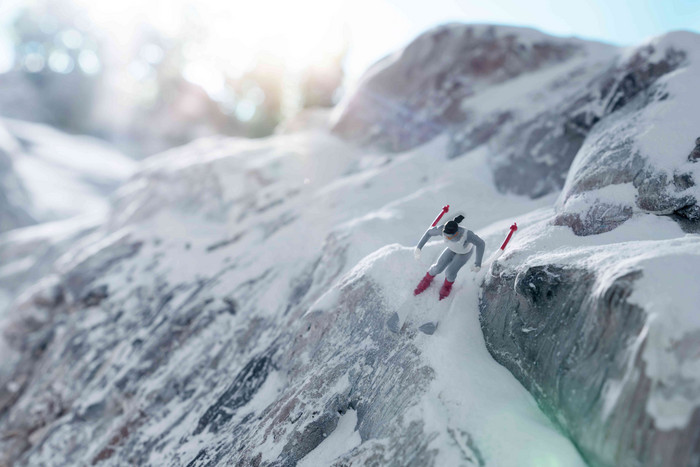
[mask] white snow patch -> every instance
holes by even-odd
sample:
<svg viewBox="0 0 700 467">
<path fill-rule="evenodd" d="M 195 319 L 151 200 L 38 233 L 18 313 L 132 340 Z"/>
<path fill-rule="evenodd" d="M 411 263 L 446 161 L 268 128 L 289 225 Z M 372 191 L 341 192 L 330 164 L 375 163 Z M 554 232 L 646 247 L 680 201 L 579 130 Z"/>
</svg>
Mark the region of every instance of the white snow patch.
<svg viewBox="0 0 700 467">
<path fill-rule="evenodd" d="M 297 467 L 313 467 L 328 466 L 332 464 L 334 460 L 360 445 L 362 441 L 359 433 L 356 429 L 358 419 L 356 410 L 349 409 L 346 413 L 339 418 L 336 428 L 314 449 L 298 462 Z"/>
<path fill-rule="evenodd" d="M 623 184 L 612 184 L 596 190 L 579 193 L 568 198 L 562 208 L 568 213 L 585 213 L 593 206 L 598 204 L 619 205 L 633 205 L 637 191 L 632 182 Z"/>
<path fill-rule="evenodd" d="M 653 379 L 654 385 L 647 406 L 648 412 L 653 415 L 657 426 L 664 431 L 687 426 L 694 410 L 700 406 L 700 353 L 684 351 L 683 347 L 700 348 L 700 314 L 697 309 L 700 302 L 700 289 L 697 285 L 697 274 L 700 269 L 700 237 L 694 254 L 672 254 L 640 261 L 639 265 L 643 270 L 643 276 L 637 282 L 629 301 L 638 304 L 650 314 L 648 340 L 643 353 L 647 376 Z M 678 394 L 670 397 L 664 394 L 664 386 L 668 384 L 687 384 L 682 380 L 695 382 L 690 387 L 695 389 L 683 392 L 685 397 Z"/>
<path fill-rule="evenodd" d="M 78 215 L 96 213 L 104 214 L 109 206 L 107 194 L 133 173 L 137 165 L 134 161 L 94 138 L 67 135 L 44 125 L 34 123 L 5 119 L 4 123 L 13 135 L 28 142 L 30 147 L 25 151 L 17 151 L 12 154 L 13 167 L 25 186 L 32 199 L 32 206 L 28 207 L 34 217 L 42 221 L 56 220 Z"/>
</svg>

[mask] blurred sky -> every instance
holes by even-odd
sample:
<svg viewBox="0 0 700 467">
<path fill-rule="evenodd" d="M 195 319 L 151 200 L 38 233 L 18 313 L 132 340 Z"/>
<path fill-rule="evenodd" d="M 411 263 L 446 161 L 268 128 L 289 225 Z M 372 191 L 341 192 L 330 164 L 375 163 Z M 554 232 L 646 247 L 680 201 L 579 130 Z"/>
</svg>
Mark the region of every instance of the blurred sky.
<svg viewBox="0 0 700 467">
<path fill-rule="evenodd" d="M 637 44 L 648 38 L 674 29 L 685 29 L 700 32 L 700 0 L 526 0 L 269 0 L 73 0 L 86 10 L 97 26 L 110 34 L 114 40 L 127 43 L 136 23 L 146 22 L 166 33 L 176 34 L 186 28 L 188 19 L 195 18 L 210 29 L 196 53 L 202 60 L 189 71 L 194 80 L 206 81 L 213 64 L 231 74 L 241 73 L 261 50 L 281 56 L 289 69 L 300 69 L 347 45 L 346 74 L 352 83 L 371 63 L 403 45 L 431 26 L 452 21 L 521 25 L 533 27 L 555 35 L 572 35 L 625 45 Z M 0 22 L 8 20 L 13 9 L 37 0 L 0 0 Z"/>
</svg>

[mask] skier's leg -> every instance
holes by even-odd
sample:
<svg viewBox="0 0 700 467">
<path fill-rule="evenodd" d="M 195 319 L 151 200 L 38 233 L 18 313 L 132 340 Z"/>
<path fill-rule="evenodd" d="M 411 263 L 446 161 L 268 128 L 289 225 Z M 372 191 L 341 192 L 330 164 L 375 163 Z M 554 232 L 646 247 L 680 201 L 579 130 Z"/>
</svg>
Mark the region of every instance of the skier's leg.
<svg viewBox="0 0 700 467">
<path fill-rule="evenodd" d="M 457 254 L 453 259 L 448 266 L 445 274 L 448 281 L 453 282 L 455 281 L 459 270 L 463 267 L 470 258 L 473 250 L 471 250 L 465 254 Z"/>
<path fill-rule="evenodd" d="M 472 251 L 467 252 L 469 253 L 456 255 L 447 268 L 445 281 L 439 292 L 439 299 L 441 300 L 447 297 L 451 293 L 451 289 L 460 268 L 464 266 L 472 254 Z"/>
<path fill-rule="evenodd" d="M 436 263 L 432 265 L 428 271 L 429 274 L 434 277 L 444 271 L 448 266 L 456 255 L 456 254 L 447 247 L 441 254 Z"/>
<path fill-rule="evenodd" d="M 427 289 L 436 275 L 442 272 L 448 265 L 454 256 L 456 254 L 447 248 L 442 253 L 435 264 L 433 264 L 429 270 L 414 290 L 414 295 L 418 295 Z"/>
</svg>

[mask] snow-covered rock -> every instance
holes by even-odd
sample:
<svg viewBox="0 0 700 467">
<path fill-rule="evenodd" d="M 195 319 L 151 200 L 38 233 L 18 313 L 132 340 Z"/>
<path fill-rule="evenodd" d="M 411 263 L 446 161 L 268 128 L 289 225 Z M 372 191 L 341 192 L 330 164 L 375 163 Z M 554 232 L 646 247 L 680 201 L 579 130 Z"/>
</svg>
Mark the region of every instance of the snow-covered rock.
<svg viewBox="0 0 700 467">
<path fill-rule="evenodd" d="M 577 155 L 557 207 L 557 224 L 571 226 L 579 236 L 610 231 L 639 211 L 670 216 L 689 232 L 700 232 L 700 188 L 695 184 L 700 178 L 700 169 L 694 162 L 693 151 L 700 128 L 700 95 L 697 91 L 696 77 L 700 71 L 700 36 L 687 32 L 669 33 L 629 52 L 620 69 L 626 72 L 607 106 L 615 111 L 594 125 Z"/>
<path fill-rule="evenodd" d="M 583 45 L 581 41 L 558 39 L 533 30 L 520 28 L 451 24 L 438 27 L 420 36 L 405 48 L 381 60 L 367 71 L 357 89 L 340 103 L 334 131 L 342 136 L 398 152 L 423 143 L 441 133 L 451 124 L 463 123 L 469 117 L 462 105 L 463 101 L 491 86 L 510 81 L 525 73 L 535 71 L 562 62 L 575 55 L 582 53 Z"/>
<path fill-rule="evenodd" d="M 0 232 L 2 232 L 31 224 L 35 222 L 28 210 L 30 203 L 29 197 L 20 179 L 14 170 L 12 155 L 18 148 L 18 143 L 0 122 Z"/>
<path fill-rule="evenodd" d="M 55 221 L 86 214 L 105 214 L 109 208 L 108 195 L 132 174 L 136 167 L 135 162 L 96 138 L 71 136 L 44 125 L 4 118 L 0 123 L 3 127 L 2 134 L 3 147 L 12 164 L 12 170 L 23 186 L 28 200 L 23 207 L 35 222 Z M 5 187 L 0 187 L 0 191 L 6 191 Z"/>
<path fill-rule="evenodd" d="M 697 374 L 700 323 L 695 316 L 699 297 L 690 281 L 700 264 L 700 238 L 682 233 L 700 230 L 698 170 L 691 153 L 700 123 L 700 96 L 694 83 L 700 61 L 700 36 L 689 33 L 669 33 L 642 46 L 622 51 L 615 68 L 599 83 L 605 83 L 599 96 L 607 102 L 583 139 L 554 210 L 533 215 L 507 255 L 488 274 L 481 302 L 482 326 L 490 352 L 536 396 L 541 407 L 573 438 L 587 460 L 596 465 L 694 465 L 700 462 L 700 379 Z"/>
<path fill-rule="evenodd" d="M 569 166 L 590 128 L 598 118 L 593 114 L 597 97 L 591 84 L 613 66 L 617 50 L 610 45 L 549 36 L 529 29 L 500 26 L 454 24 L 439 27 L 420 36 L 404 49 L 377 63 L 365 75 L 357 90 L 343 101 L 338 108 L 334 130 L 339 135 L 361 143 L 391 150 L 401 150 L 421 144 L 442 133 L 450 134 L 449 157 L 458 157 L 483 144 L 492 144 L 494 157 L 491 163 L 497 185 L 501 190 L 537 197 L 561 189 Z"/>
<path fill-rule="evenodd" d="M 610 230 L 630 216 L 632 207 L 672 216 L 692 232 L 700 221 L 694 190 L 686 191 L 694 181 L 684 159 L 695 160 L 689 153 L 698 134 L 698 99 L 695 82 L 700 38 L 696 34 L 684 32 L 670 33 L 641 46 L 622 49 L 603 44 L 551 37 L 531 30 L 498 26 L 446 25 L 425 33 L 402 50 L 377 63 L 367 72 L 355 92 L 345 99 L 336 111 L 334 131 L 341 136 L 366 145 L 399 151 L 424 143 L 439 134 L 450 134 L 449 157 L 458 157 L 483 144 L 489 144 L 493 155 L 489 161 L 498 190 L 539 197 L 562 189 L 575 156 L 579 177 L 571 178 L 564 192 L 558 222 L 570 226 L 582 235 Z M 604 199 L 590 209 L 580 213 L 582 194 L 610 184 L 634 183 L 640 199 L 615 204 Z M 666 135 L 672 135 L 673 143 L 665 142 Z M 563 205 L 573 197 L 571 208 Z"/>
<path fill-rule="evenodd" d="M 587 460 L 594 465 L 696 465 L 700 457 L 700 374 L 696 371 L 700 363 L 700 320 L 697 315 L 698 289 L 692 283 L 700 264 L 700 238 L 696 235 L 685 236 L 678 226 L 670 220 L 645 214 L 637 216 L 611 232 L 589 237 L 576 237 L 568 227 L 551 226 L 552 211 L 548 210 L 525 219 L 510 251 L 488 274 L 480 304 L 482 325 L 489 351 L 534 394 L 542 408 L 574 439 Z"/>
<path fill-rule="evenodd" d="M 694 64 L 696 36 L 671 35 L 654 43 L 674 46 L 625 50 L 511 28 L 451 26 L 432 31 L 401 53 L 375 65 L 355 95 L 340 107 L 334 135 L 319 126 L 258 140 L 207 138 L 149 159 L 118 193 L 107 221 L 88 230 L 66 225 L 64 240 L 77 242 L 51 265 L 51 274 L 23 293 L 0 321 L 0 465 L 318 465 L 543 465 L 697 465 L 699 422 L 697 293 L 691 282 L 700 256 L 700 236 L 686 232 L 666 213 L 637 206 L 653 176 L 636 185 L 611 183 L 625 162 L 602 167 L 590 200 L 566 196 L 590 167 L 586 159 L 600 133 L 616 141 L 616 122 L 652 118 L 659 107 L 697 98 L 695 89 L 682 86 Z M 414 261 L 411 249 L 441 206 L 448 204 L 466 213 L 465 225 L 487 240 L 487 257 L 496 250 L 513 220 L 521 226 L 502 258 L 475 275 L 464 268 L 448 301 L 438 302 L 435 285 L 416 300 L 411 293 L 429 265 Z M 676 173 L 687 194 L 669 186 L 657 196 L 694 196 L 692 146 L 680 141 L 697 128 L 695 113 L 681 121 L 656 122 L 634 137 L 652 173 Z M 388 80 L 394 67 L 405 71 L 394 90 L 416 90 L 412 117 L 424 123 L 438 117 L 448 122 L 437 129 L 427 124 L 404 143 L 400 114 L 373 106 L 363 92 L 378 77 L 376 93 L 397 98 Z M 402 57 L 439 61 L 443 50 L 445 67 L 463 72 L 447 52 L 465 53 L 470 80 L 455 87 L 459 112 L 435 107 L 425 83 L 438 83 L 439 67 L 403 66 Z M 560 219 L 569 211 L 607 220 L 605 199 L 630 208 L 629 216 L 597 235 L 582 235 Z M 369 127 L 365 141 L 383 146 L 400 137 L 392 153 L 354 145 L 336 136 L 355 138 Z M 406 332 L 390 333 L 384 323 L 398 309 L 410 311 Z M 432 337 L 416 331 L 418 324 L 438 318 L 441 323 Z M 429 242 L 422 252 L 429 262 L 443 250 L 441 242 Z M 512 189 L 504 189 L 502 169 L 519 175 Z M 651 140 L 675 145 L 669 160 Z M 364 128 L 358 108 L 377 121 Z M 561 133 L 572 121 L 585 130 Z M 605 77 L 610 77 L 606 97 L 599 93 Z M 522 146 L 529 138 L 544 145 Z"/>
<path fill-rule="evenodd" d="M 109 195 L 135 170 L 136 164 L 130 159 L 95 139 L 67 135 L 43 125 L 6 119 L 0 121 L 0 317 L 10 303 L 26 288 L 51 272 L 55 262 L 68 247 L 76 248 L 78 240 L 102 223 L 109 210 Z"/>
</svg>

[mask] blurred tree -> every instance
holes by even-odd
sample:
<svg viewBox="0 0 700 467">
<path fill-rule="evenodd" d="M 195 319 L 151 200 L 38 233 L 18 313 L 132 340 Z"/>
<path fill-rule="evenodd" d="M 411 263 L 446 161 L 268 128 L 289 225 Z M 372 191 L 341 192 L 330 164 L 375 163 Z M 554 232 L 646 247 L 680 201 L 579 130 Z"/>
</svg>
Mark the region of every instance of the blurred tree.
<svg viewBox="0 0 700 467">
<path fill-rule="evenodd" d="M 241 120 L 247 120 L 250 137 L 262 137 L 272 133 L 282 117 L 281 108 L 285 75 L 284 64 L 280 58 L 270 54 L 262 53 L 258 57 L 252 69 L 241 77 L 236 84 L 237 93 L 240 97 L 236 113 Z M 249 119 L 247 112 L 252 113 Z"/>
<path fill-rule="evenodd" d="M 344 75 L 343 70 L 343 65 L 347 52 L 347 46 L 335 55 L 328 56 L 313 64 L 306 69 L 303 74 L 300 91 L 302 98 L 302 108 L 319 107 L 332 107 L 337 103 Z"/>
<path fill-rule="evenodd" d="M 206 53 L 205 45 L 212 42 L 211 32 L 195 8 L 183 9 L 180 30 L 166 34 L 144 21 L 136 22 L 125 38 L 97 28 L 73 0 L 37 0 L 20 8 L 10 26 L 14 60 L 10 70 L 0 74 L 0 115 L 43 122 L 71 132 L 91 134 L 109 140 L 126 152 L 135 155 L 147 155 L 186 143 L 196 138 L 216 134 L 261 137 L 272 133 L 283 117 L 289 117 L 303 108 L 317 106 L 329 107 L 335 103 L 343 76 L 342 64 L 347 48 L 307 68 L 300 77 L 288 70 L 282 58 L 270 52 L 261 51 L 248 71 L 228 77 L 219 58 Z M 292 104 L 282 108 L 290 95 Z"/>
<path fill-rule="evenodd" d="M 100 79 L 100 42 L 90 31 L 88 22 L 70 2 L 56 1 L 51 3 L 34 5 L 21 9 L 11 25 L 10 36 L 13 40 L 14 54 L 14 63 L 10 70 L 0 76 L 0 111 L 7 116 L 45 122 L 72 132 L 88 132 L 91 128 L 89 122 Z"/>
</svg>

